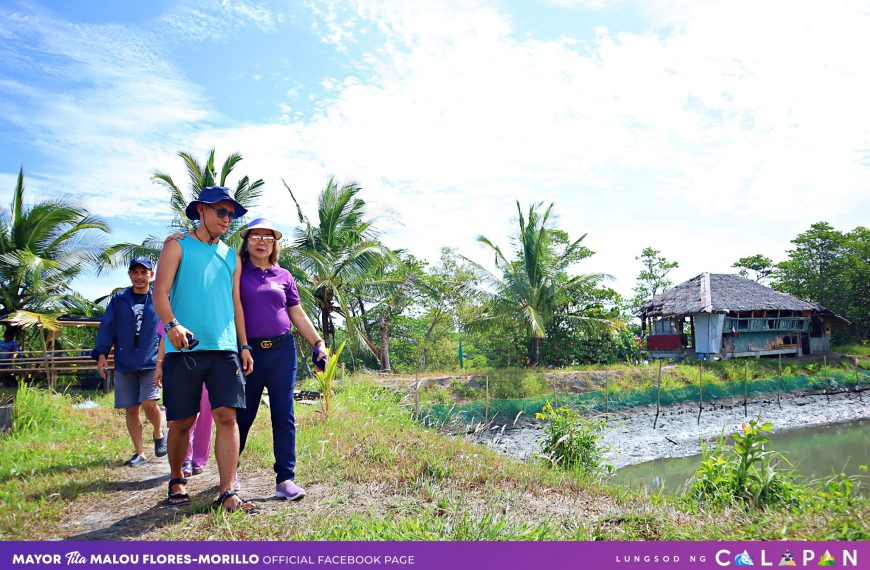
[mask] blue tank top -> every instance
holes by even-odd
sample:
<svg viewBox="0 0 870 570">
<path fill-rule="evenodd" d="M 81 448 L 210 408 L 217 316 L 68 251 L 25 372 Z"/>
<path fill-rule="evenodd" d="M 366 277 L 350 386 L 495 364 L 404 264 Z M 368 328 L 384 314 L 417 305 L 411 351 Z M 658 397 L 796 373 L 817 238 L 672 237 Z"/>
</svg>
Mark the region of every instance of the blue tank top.
<svg viewBox="0 0 870 570">
<path fill-rule="evenodd" d="M 179 243 L 182 248 L 182 256 L 170 294 L 170 304 L 175 318 L 201 341 L 194 351 L 215 350 L 236 352 L 237 340 L 232 292 L 233 286 L 233 275 L 236 265 L 236 253 L 221 241 L 216 244 L 206 244 L 186 235 Z M 178 352 L 166 338 L 166 352 Z"/>
</svg>

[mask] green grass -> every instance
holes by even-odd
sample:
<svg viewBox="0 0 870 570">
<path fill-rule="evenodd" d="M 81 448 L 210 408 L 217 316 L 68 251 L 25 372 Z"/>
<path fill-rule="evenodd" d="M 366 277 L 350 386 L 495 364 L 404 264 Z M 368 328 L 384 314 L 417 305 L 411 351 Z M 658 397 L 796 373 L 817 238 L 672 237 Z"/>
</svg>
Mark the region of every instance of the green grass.
<svg viewBox="0 0 870 570">
<path fill-rule="evenodd" d="M 150 540 L 651 540 L 777 538 L 824 540 L 860 536 L 858 529 L 867 527 L 867 500 L 852 501 L 830 511 L 795 512 L 784 510 L 730 513 L 689 512 L 677 498 L 664 495 L 650 496 L 579 472 L 546 468 L 539 462 L 519 463 L 480 445 L 424 429 L 414 421 L 400 394 L 382 388 L 369 378 L 349 376 L 336 382 L 336 404 L 328 419 L 313 406 L 298 406 L 298 482 L 310 492 L 302 503 L 273 503 L 256 515 L 215 513 L 200 505 L 186 513 L 170 514 L 150 508 L 164 497 L 163 483 L 144 490 L 134 517 L 156 516 L 153 523 L 141 524 L 141 533 L 128 537 Z M 31 410 L 51 410 L 54 418 L 0 438 L 0 538 L 7 540 L 38 539 L 54 536 L 68 524 L 67 512 L 91 509 L 111 511 L 117 498 L 118 462 L 129 446 L 122 416 L 112 409 L 72 410 L 72 397 L 33 390 L 26 405 Z M 273 458 L 268 413 L 261 413 L 252 430 L 243 459 L 243 474 L 271 478 Z M 102 402 L 110 405 L 110 394 Z"/>
<path fill-rule="evenodd" d="M 841 354 L 857 356 L 870 356 L 870 343 L 865 343 L 859 344 L 840 345 L 832 346 L 832 350 Z"/>
<path fill-rule="evenodd" d="M 41 529 L 61 519 L 67 501 L 80 495 L 98 491 L 105 482 L 105 472 L 129 446 L 121 436 L 126 433 L 122 422 L 113 411 L 104 407 L 90 410 L 75 410 L 72 405 L 84 398 L 55 393 L 22 385 L 16 392 L 12 431 L 0 436 L 0 513 L 0 538 L 37 536 Z M 104 404 L 111 395 L 101 397 Z"/>
</svg>

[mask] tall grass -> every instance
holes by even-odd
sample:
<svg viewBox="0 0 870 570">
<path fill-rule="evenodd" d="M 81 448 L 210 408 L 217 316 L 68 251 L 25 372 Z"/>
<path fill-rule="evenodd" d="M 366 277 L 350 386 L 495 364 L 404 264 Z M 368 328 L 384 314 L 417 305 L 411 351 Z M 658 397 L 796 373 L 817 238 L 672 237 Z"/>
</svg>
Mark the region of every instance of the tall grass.
<svg viewBox="0 0 870 570">
<path fill-rule="evenodd" d="M 832 351 L 842 354 L 860 356 L 870 356 L 870 344 L 860 343 L 862 344 L 854 343 L 856 344 L 838 345 L 832 347 Z"/>
<path fill-rule="evenodd" d="M 52 392 L 33 388 L 23 381 L 19 386 L 14 399 L 12 435 L 17 436 L 30 433 L 48 433 L 69 424 L 69 404 L 63 396 Z"/>
<path fill-rule="evenodd" d="M 39 531 L 63 518 L 69 500 L 84 492 L 96 490 L 107 484 L 106 469 L 119 463 L 118 459 L 129 445 L 122 417 L 108 406 L 111 395 L 103 396 L 101 408 L 82 410 L 73 409 L 75 397 L 22 384 L 14 396 L 13 429 L 0 437 L 0 514 L 0 539 L 17 538 L 33 538 L 46 535 Z"/>
</svg>

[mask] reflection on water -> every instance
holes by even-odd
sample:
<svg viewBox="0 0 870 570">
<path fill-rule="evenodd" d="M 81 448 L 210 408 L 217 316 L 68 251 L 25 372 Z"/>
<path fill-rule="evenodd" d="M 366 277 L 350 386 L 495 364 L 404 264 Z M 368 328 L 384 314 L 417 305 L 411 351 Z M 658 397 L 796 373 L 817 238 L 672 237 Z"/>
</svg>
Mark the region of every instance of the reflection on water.
<svg viewBox="0 0 870 570">
<path fill-rule="evenodd" d="M 784 453 L 799 475 L 811 479 L 823 478 L 842 471 L 848 475 L 861 477 L 860 491 L 866 495 L 870 484 L 867 474 L 858 470 L 860 465 L 870 465 L 870 438 L 867 431 L 870 420 L 859 420 L 837 424 L 786 431 L 771 435 L 771 448 Z M 700 455 L 688 457 L 655 460 L 619 469 L 614 475 L 614 480 L 641 487 L 648 492 L 659 492 L 672 493 L 680 488 L 694 473 L 700 463 Z"/>
</svg>

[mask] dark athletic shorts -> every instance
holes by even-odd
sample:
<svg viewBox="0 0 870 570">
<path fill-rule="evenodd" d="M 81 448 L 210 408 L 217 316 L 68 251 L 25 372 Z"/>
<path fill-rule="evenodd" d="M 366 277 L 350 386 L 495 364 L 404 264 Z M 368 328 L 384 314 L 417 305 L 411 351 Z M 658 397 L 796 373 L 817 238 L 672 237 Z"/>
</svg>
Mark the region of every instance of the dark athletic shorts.
<svg viewBox="0 0 870 570">
<path fill-rule="evenodd" d="M 240 364 L 237 353 L 228 351 L 194 351 L 181 353 L 177 352 L 167 354 L 163 366 L 163 398 L 167 421 L 177 420 L 197 415 L 199 411 L 203 383 L 207 389 L 212 410 L 221 407 L 245 408 L 245 381 L 240 369 Z"/>
</svg>

